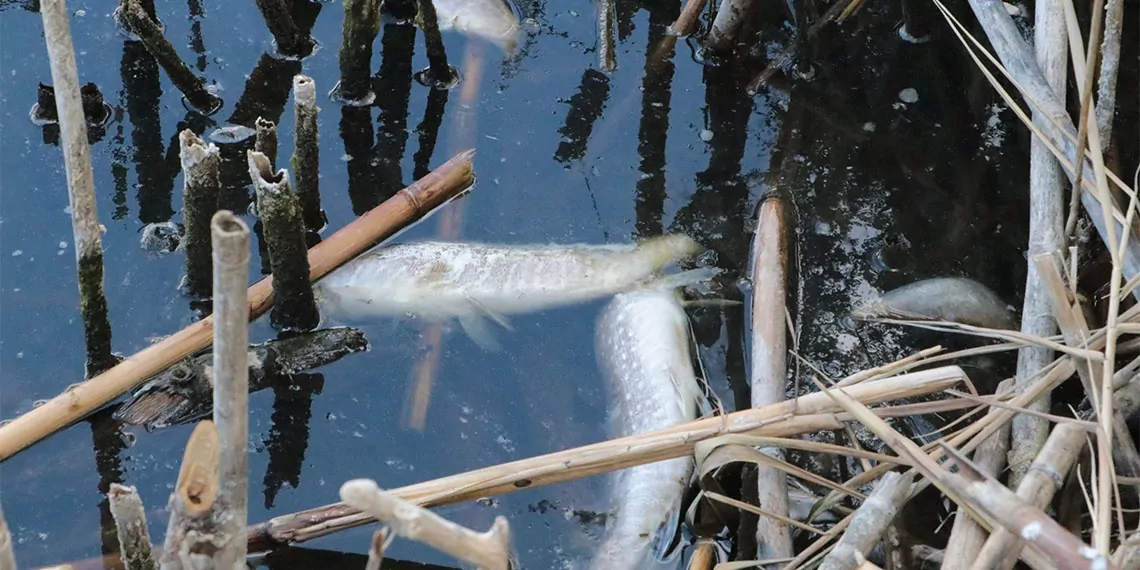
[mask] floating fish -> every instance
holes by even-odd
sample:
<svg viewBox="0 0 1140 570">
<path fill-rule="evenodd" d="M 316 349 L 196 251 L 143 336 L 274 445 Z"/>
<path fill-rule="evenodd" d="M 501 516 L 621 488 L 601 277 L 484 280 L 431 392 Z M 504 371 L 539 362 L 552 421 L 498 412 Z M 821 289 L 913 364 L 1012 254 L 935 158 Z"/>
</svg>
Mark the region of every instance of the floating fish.
<svg viewBox="0 0 1140 570">
<path fill-rule="evenodd" d="M 511 7 L 503 0 L 435 0 L 433 3 L 436 11 L 440 29 L 445 30 L 452 29 L 466 35 L 480 37 L 492 42 L 509 53 L 513 51 L 517 44 L 517 39 L 521 29 L 517 18 Z"/>
<path fill-rule="evenodd" d="M 224 144 L 231 144 L 241 142 L 253 137 L 256 133 L 255 129 L 242 125 L 233 125 L 215 129 L 209 133 L 208 138 L 215 143 Z"/>
<path fill-rule="evenodd" d="M 606 384 L 610 405 L 609 424 L 613 437 L 622 437 L 670 427 L 696 419 L 705 394 L 696 378 L 690 357 L 689 321 L 679 298 L 666 287 L 648 287 L 644 289 L 617 294 L 598 319 L 595 350 Z M 621 470 L 614 474 L 612 497 L 616 503 L 614 514 L 590 566 L 590 570 L 635 570 L 649 567 L 662 559 L 679 520 L 682 497 L 690 482 L 694 466 L 692 457 L 682 457 Z"/>
<path fill-rule="evenodd" d="M 513 246 L 434 242 L 409 243 L 376 249 L 351 261 L 316 283 L 315 294 L 323 316 L 337 318 L 377 317 L 413 314 L 435 322 L 456 318 L 471 338 L 488 350 L 497 346 L 485 323 L 488 318 L 509 329 L 504 315 L 526 313 L 584 302 L 621 292 L 648 280 L 671 262 L 698 254 L 703 248 L 685 235 L 667 235 L 628 245 L 581 245 Z"/>
<path fill-rule="evenodd" d="M 143 425 L 148 431 L 193 421 L 209 416 L 212 411 L 213 379 L 212 375 L 213 353 L 208 351 L 184 359 L 156 375 L 135 392 L 113 415 L 115 419 L 134 425 Z M 334 362 L 349 354 L 366 350 L 369 344 L 360 330 L 346 327 L 319 330 L 284 339 L 249 346 L 249 388 L 251 393 L 267 387 L 273 378 L 301 372 Z"/>
<path fill-rule="evenodd" d="M 1017 323 L 1007 304 L 994 292 L 980 283 L 966 278 L 935 278 L 920 281 L 889 291 L 857 308 L 851 315 L 859 319 L 887 318 L 917 320 L 940 320 L 995 329 L 1017 330 Z"/>
</svg>

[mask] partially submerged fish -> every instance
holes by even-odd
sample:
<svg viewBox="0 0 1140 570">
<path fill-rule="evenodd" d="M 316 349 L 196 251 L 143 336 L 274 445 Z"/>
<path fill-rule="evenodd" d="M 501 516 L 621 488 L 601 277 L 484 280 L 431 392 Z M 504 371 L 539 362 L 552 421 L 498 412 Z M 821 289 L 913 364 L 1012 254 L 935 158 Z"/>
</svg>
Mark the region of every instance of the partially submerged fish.
<svg viewBox="0 0 1140 570">
<path fill-rule="evenodd" d="M 515 13 L 504 0 L 434 0 L 434 4 L 440 29 L 444 30 L 453 29 L 461 33 L 486 39 L 494 43 L 509 53 L 514 50 L 521 29 Z"/>
<path fill-rule="evenodd" d="M 159 429 L 204 418 L 212 412 L 213 379 L 212 375 L 213 353 L 208 351 L 184 359 L 153 377 L 131 396 L 113 415 L 115 419 L 134 425 L 142 425 L 148 430 Z M 346 327 L 325 329 L 249 347 L 249 388 L 251 393 L 267 387 L 273 378 L 301 372 L 334 362 L 349 354 L 366 350 L 369 345 L 361 330 Z"/>
<path fill-rule="evenodd" d="M 504 315 L 538 311 L 592 300 L 627 290 L 657 275 L 670 262 L 697 254 L 703 248 L 685 235 L 669 235 L 649 239 L 635 245 L 582 245 L 514 246 L 435 242 L 410 243 L 376 249 L 357 258 L 325 277 L 315 287 L 315 295 L 323 316 L 344 318 L 375 317 L 414 314 L 434 322 L 458 318 L 466 333 L 487 349 L 496 345 L 485 325 L 485 316 L 508 328 Z"/>
<path fill-rule="evenodd" d="M 671 290 L 659 286 L 618 294 L 607 306 L 599 319 L 596 332 L 596 354 L 606 383 L 610 406 L 610 427 L 613 437 L 627 436 L 665 428 L 695 419 L 704 395 L 695 375 L 690 357 L 689 322 L 680 300 Z M 590 570 L 633 570 L 650 567 L 662 558 L 678 521 L 683 495 L 689 484 L 694 466 L 690 456 L 624 469 L 615 473 L 612 497 L 616 503 L 615 512 L 590 566 Z"/>
<path fill-rule="evenodd" d="M 994 292 L 980 283 L 966 278 L 934 278 L 920 281 L 889 291 L 857 308 L 853 313 L 853 317 L 860 319 L 887 318 L 917 320 L 940 320 L 995 329 L 1017 330 L 1017 324 L 1007 304 Z"/>
</svg>

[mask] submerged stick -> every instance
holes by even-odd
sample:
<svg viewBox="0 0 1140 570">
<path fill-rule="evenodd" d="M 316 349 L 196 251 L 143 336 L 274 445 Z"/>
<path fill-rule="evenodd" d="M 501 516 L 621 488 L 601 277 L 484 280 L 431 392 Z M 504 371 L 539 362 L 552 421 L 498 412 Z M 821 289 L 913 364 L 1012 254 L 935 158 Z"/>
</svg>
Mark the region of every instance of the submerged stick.
<svg viewBox="0 0 1140 570">
<path fill-rule="evenodd" d="M 345 0 L 344 5 L 343 38 L 338 57 L 340 72 L 340 81 L 334 89 L 334 94 L 345 103 L 353 105 L 371 105 L 375 99 L 375 94 L 371 88 L 371 65 L 372 47 L 380 27 L 380 0 Z"/>
<path fill-rule="evenodd" d="M 718 51 L 723 51 L 729 49 L 736 39 L 737 34 L 748 12 L 751 8 L 751 0 L 722 0 L 705 42 L 709 48 Z"/>
<path fill-rule="evenodd" d="M 257 194 L 258 215 L 262 222 L 271 262 L 275 302 L 270 316 L 275 329 L 292 331 L 306 331 L 314 329 L 319 324 L 320 318 L 309 277 L 310 269 L 305 245 L 303 223 L 297 199 L 290 190 L 288 172 L 283 169 L 273 173 L 266 156 L 254 151 L 248 151 L 249 172 Z"/>
<path fill-rule="evenodd" d="M 913 470 L 900 475 L 896 472 L 887 473 L 875 486 L 874 490 L 856 512 L 849 527 L 839 540 L 835 547 L 822 562 L 819 570 L 854 570 L 860 566 L 859 559 L 869 553 L 871 549 L 880 539 L 885 529 L 895 517 L 910 495 L 914 478 Z"/>
<path fill-rule="evenodd" d="M 180 159 L 184 177 L 183 197 L 184 245 L 186 260 L 186 288 L 192 295 L 202 297 L 208 296 L 212 289 L 212 253 L 210 226 L 211 220 L 218 207 L 220 188 L 219 170 L 221 161 L 219 148 L 212 143 L 207 144 L 196 136 L 189 128 L 179 134 Z"/>
<path fill-rule="evenodd" d="M 219 541 L 213 557 L 216 568 L 227 569 L 244 566 L 247 546 L 242 533 L 247 521 L 248 478 L 248 326 L 250 311 L 245 294 L 248 277 L 250 232 L 245 223 L 230 212 L 223 210 L 216 213 L 212 220 L 214 274 L 213 281 L 213 307 L 217 324 L 214 330 L 213 372 L 214 378 L 213 419 L 217 427 L 219 446 L 219 486 L 211 516 L 216 522 Z"/>
<path fill-rule="evenodd" d="M 146 521 L 145 510 L 137 491 L 134 487 L 112 483 L 108 495 L 111 513 L 115 521 L 120 548 L 121 559 L 125 570 L 153 570 L 157 568 L 153 553 Z"/>
<path fill-rule="evenodd" d="M 373 480 L 357 479 L 346 482 L 340 489 L 340 496 L 346 503 L 365 512 L 388 525 L 398 535 L 421 542 L 453 557 L 475 565 L 481 570 L 507 570 L 509 565 L 509 524 L 504 516 L 496 517 L 491 529 L 484 533 L 476 533 L 427 510 L 380 489 Z"/>
<path fill-rule="evenodd" d="M 678 36 L 688 36 L 695 28 L 700 16 L 701 11 L 703 10 L 708 0 L 687 0 L 680 14 L 677 19 L 670 27 L 671 31 Z"/>
<path fill-rule="evenodd" d="M 499 465 L 392 490 L 398 496 L 426 507 L 430 507 L 578 479 L 588 476 L 692 454 L 695 443 L 723 435 L 741 433 L 770 436 L 796 435 L 813 431 L 842 429 L 842 418 L 828 414 L 837 408 L 824 393 L 815 393 L 773 405 L 695 421 L 664 429 Z M 372 522 L 371 517 L 339 503 L 278 517 L 249 529 L 250 551 L 259 551 L 278 545 L 305 541 Z M 843 389 L 856 400 L 870 404 L 941 391 L 965 379 L 965 374 L 956 366 L 947 366 L 863 383 Z"/>
<path fill-rule="evenodd" d="M 5 459 L 80 419 L 175 363 L 210 344 L 214 320 L 212 316 L 207 317 L 146 348 L 90 381 L 72 387 L 0 428 L 0 461 Z M 469 150 L 460 153 L 434 171 L 344 227 L 309 251 L 310 281 L 316 281 L 341 265 L 412 224 L 471 186 L 474 179 L 471 161 L 475 151 Z M 272 277 L 267 277 L 246 290 L 251 318 L 259 317 L 273 304 Z"/>
<path fill-rule="evenodd" d="M 254 0 L 265 20 L 267 26 L 274 37 L 277 49 L 282 55 L 293 58 L 301 58 L 310 54 L 315 44 L 308 35 L 300 30 L 293 20 L 287 4 L 284 0 Z"/>
<path fill-rule="evenodd" d="M 256 129 L 254 150 L 265 155 L 269 162 L 272 170 L 276 170 L 276 159 L 278 148 L 278 136 L 276 124 L 272 121 L 259 116 L 255 122 Z"/>
<path fill-rule="evenodd" d="M 1041 140 L 1035 138 L 1031 141 L 1030 160 L 1030 200 L 1029 255 L 1061 251 L 1064 234 L 1062 172 L 1056 159 Z M 1066 35 L 1061 0 L 1040 0 L 1044 3 L 1035 12 L 1035 37 L 1036 59 L 1055 95 L 1063 98 L 1067 67 Z M 1011 447 L 1009 454 L 1010 486 L 1015 488 L 1044 443 L 1049 429 L 1047 420 L 1025 414 L 1016 416 L 1013 421 Z M 1047 338 L 1057 333 L 1057 326 L 1050 310 L 1048 297 L 1036 267 L 1031 262 L 1028 266 L 1020 332 Z M 1016 379 L 1022 384 L 1054 359 L 1053 351 L 1041 346 L 1029 346 L 1019 350 Z M 1050 398 L 1046 396 L 1034 403 L 1030 410 L 1045 412 L 1050 408 Z M 1033 120 L 1040 126 L 1046 121 L 1038 111 Z"/>
<path fill-rule="evenodd" d="M 959 507 L 955 514 L 955 518 L 950 537 L 946 547 L 941 565 L 941 570 L 967 570 L 976 558 L 988 535 L 984 528 L 971 518 L 965 508 Z M 982 472 L 995 477 L 1001 473 L 1006 461 L 1006 454 L 1010 444 L 1010 424 L 1006 423 L 974 451 L 974 462 Z M 1013 385 L 1009 379 L 999 384 L 996 392 L 1001 393 Z M 998 413 L 998 408 L 992 408 L 990 414 Z"/>
<path fill-rule="evenodd" d="M 438 89 L 447 89 L 455 85 L 457 77 L 449 65 L 438 22 L 438 17 L 432 0 L 417 0 L 418 6 L 418 12 L 417 19 L 424 34 L 429 68 L 419 74 L 423 79 L 423 83 Z"/>
<path fill-rule="evenodd" d="M 201 113 L 208 114 L 217 109 L 222 103 L 220 99 L 206 90 L 203 79 L 195 75 L 179 56 L 171 43 L 163 36 L 162 29 L 145 13 L 138 0 L 122 0 L 122 16 L 129 30 L 138 36 L 141 42 L 165 71 L 175 86 L 186 98 L 189 103 Z"/>
<path fill-rule="evenodd" d="M 3 514 L 2 509 L 0 509 L 0 570 L 16 570 L 17 568 L 14 556 L 11 535 L 9 528 Z"/>
<path fill-rule="evenodd" d="M 316 103 L 316 87 L 312 78 L 302 75 L 296 75 L 293 79 L 293 84 L 295 119 L 295 142 L 294 152 L 290 160 L 296 179 L 296 195 L 304 226 L 311 231 L 320 230 L 324 225 L 321 211 L 319 185 L 319 153 L 318 114 L 320 110 Z"/>
<path fill-rule="evenodd" d="M 44 0 L 40 7 L 54 90 L 54 94 L 60 129 L 77 265 L 80 306 L 85 332 L 88 375 L 99 373 L 116 363 L 111 351 L 111 330 L 107 315 L 107 305 L 104 293 L 102 230 L 98 218 L 85 115 L 82 106 L 79 81 L 65 0 Z"/>
<path fill-rule="evenodd" d="M 773 196 L 762 203 L 758 215 L 758 224 L 752 246 L 751 282 L 755 284 L 751 301 L 750 377 L 751 391 L 751 407 L 758 408 L 786 400 L 786 301 L 787 269 L 789 252 L 784 201 Z M 756 530 L 757 558 L 761 560 L 788 558 L 794 556 L 790 527 L 774 517 L 758 517 Z M 756 476 L 758 506 L 781 517 L 788 517 L 788 501 L 787 476 L 781 471 L 771 466 L 757 465 Z M 781 461 L 785 458 L 781 449 L 763 449 Z"/>
</svg>

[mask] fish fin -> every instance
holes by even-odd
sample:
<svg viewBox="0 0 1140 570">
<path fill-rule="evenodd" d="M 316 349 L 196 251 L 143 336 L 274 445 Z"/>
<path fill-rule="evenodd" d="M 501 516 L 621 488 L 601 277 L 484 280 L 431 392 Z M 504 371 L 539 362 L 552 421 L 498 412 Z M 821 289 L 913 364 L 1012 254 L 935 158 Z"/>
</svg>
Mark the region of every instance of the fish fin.
<svg viewBox="0 0 1140 570">
<path fill-rule="evenodd" d="M 486 317 L 508 331 L 514 332 L 513 328 L 506 317 L 502 314 L 487 307 L 484 303 L 473 297 L 467 295 L 467 300 Z"/>
<path fill-rule="evenodd" d="M 672 289 L 683 286 L 693 285 L 709 281 L 722 273 L 721 269 L 710 267 L 703 267 L 673 274 L 652 278 L 643 285 L 647 288 L 658 289 Z"/>
<path fill-rule="evenodd" d="M 502 350 L 501 346 L 490 329 L 487 325 L 487 321 L 478 314 L 469 314 L 458 317 L 460 325 L 471 340 L 482 349 L 489 352 L 498 352 Z"/>
</svg>

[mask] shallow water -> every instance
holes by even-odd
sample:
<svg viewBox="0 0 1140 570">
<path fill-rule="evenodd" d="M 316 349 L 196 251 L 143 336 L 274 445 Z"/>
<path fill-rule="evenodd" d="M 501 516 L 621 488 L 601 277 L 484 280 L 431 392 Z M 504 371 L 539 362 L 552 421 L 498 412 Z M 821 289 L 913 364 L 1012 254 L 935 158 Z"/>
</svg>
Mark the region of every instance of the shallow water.
<svg viewBox="0 0 1140 570">
<path fill-rule="evenodd" d="M 742 88 L 763 63 L 746 59 L 704 66 L 684 40 L 662 61 L 647 57 L 678 13 L 680 2 L 618 1 L 618 70 L 609 76 L 598 71 L 593 2 L 521 2 L 525 36 L 519 58 L 507 62 L 493 45 L 448 33 L 443 40 L 464 81 L 446 95 L 415 83 L 409 73 L 426 67 L 422 36 L 402 26 L 384 25 L 373 54 L 377 103 L 357 109 L 320 97 L 321 194 L 330 234 L 461 149 L 476 147 L 477 185 L 468 197 L 399 237 L 411 241 L 454 231 L 461 239 L 510 243 L 623 242 L 668 231 L 685 231 L 712 250 L 709 260 L 730 271 L 726 296 L 747 295 L 748 284 L 733 281 L 746 270 L 755 203 L 768 190 L 783 192 L 795 204 L 798 278 L 791 291 L 801 354 L 835 377 L 885 362 L 929 343 L 884 327 L 856 330 L 845 314 L 868 293 L 928 276 L 962 275 L 984 282 L 1018 307 L 1024 278 L 1026 139 L 949 37 L 914 46 L 895 36 L 896 7 L 874 4 L 817 47 L 812 81 L 782 79 L 752 98 Z M 405 320 L 380 322 L 364 327 L 372 348 L 251 398 L 250 522 L 336 501 L 341 482 L 363 476 L 392 487 L 601 440 L 606 405 L 592 352 L 597 303 L 513 318 L 514 333 L 500 332 L 503 353 L 484 353 L 458 330 L 448 330 L 423 432 L 405 427 L 413 371 L 421 357 L 421 324 Z M 253 2 L 156 2 L 167 36 L 195 71 L 216 84 L 225 107 L 207 119 L 186 110 L 178 93 L 141 47 L 119 36 L 107 2 L 73 1 L 68 4 L 81 78 L 98 84 L 114 114 L 91 151 L 105 251 L 105 279 L 115 351 L 126 356 L 196 320 L 195 313 L 177 288 L 183 273 L 182 252 L 164 254 L 139 245 L 145 225 L 182 220 L 177 134 L 279 117 L 279 166 L 292 150 L 291 76 L 300 71 L 314 78 L 322 95 L 337 83 L 342 4 L 297 4 L 312 19 L 320 50 L 300 63 L 272 59 L 271 38 Z M 0 72 L 5 77 L 0 139 L 0 368 L 0 418 L 13 418 L 83 378 L 84 351 L 61 153 L 27 117 L 37 82 L 51 82 L 39 16 L 18 3 L 4 3 L 0 26 Z M 139 487 L 156 541 L 166 529 L 165 509 L 190 426 L 147 433 L 102 422 L 77 424 L 0 465 L 3 506 L 23 568 L 92 557 L 118 549 L 101 494 L 113 480 Z M 497 514 L 510 518 L 513 543 L 525 568 L 555 568 L 589 553 L 602 527 L 573 514 L 608 509 L 601 477 L 440 509 L 460 523 L 485 530 Z M 700 310 L 694 322 L 710 382 L 729 408 L 746 401 L 742 310 Z M 245 214 L 251 201 L 243 154 L 253 139 L 224 147 L 223 207 Z M 365 527 L 319 539 L 304 548 L 365 553 L 373 528 Z M 397 540 L 390 557 L 446 565 L 454 562 L 419 545 Z M 791 32 L 781 22 L 770 22 L 758 58 L 780 52 Z M 885 270 L 877 252 L 895 241 L 905 243 L 895 271 Z M 263 318 L 250 329 L 253 343 L 274 334 Z M 899 93 L 914 88 L 918 101 L 903 103 Z M 250 282 L 262 273 L 255 255 Z"/>
</svg>

